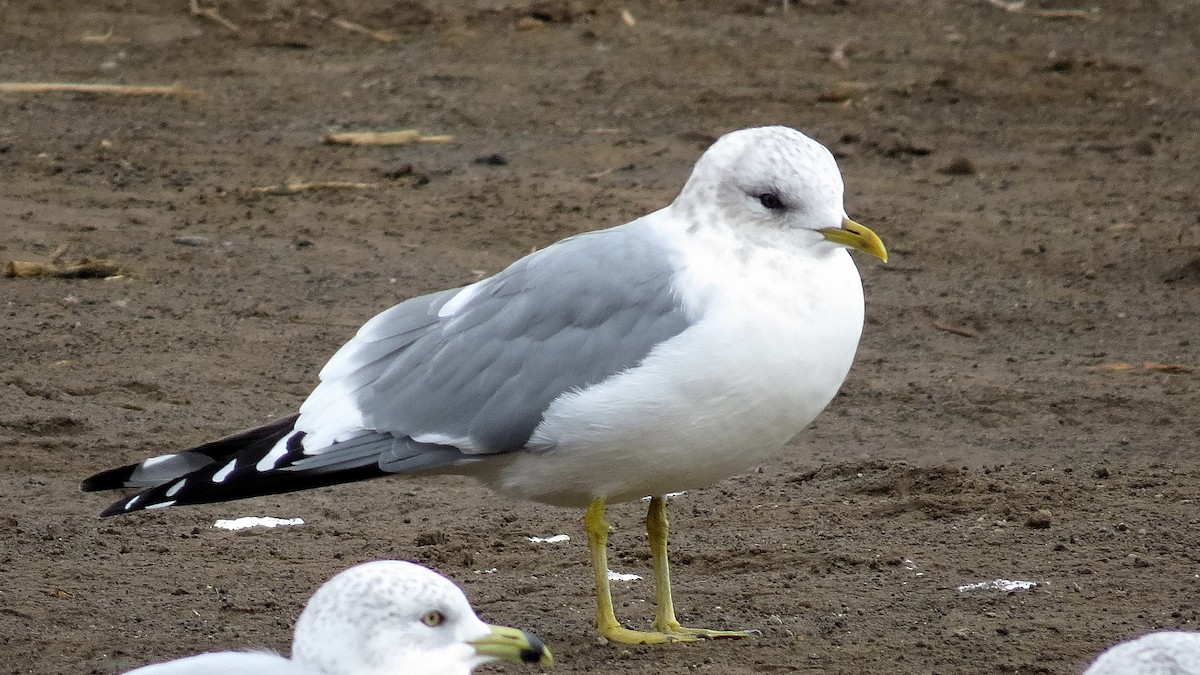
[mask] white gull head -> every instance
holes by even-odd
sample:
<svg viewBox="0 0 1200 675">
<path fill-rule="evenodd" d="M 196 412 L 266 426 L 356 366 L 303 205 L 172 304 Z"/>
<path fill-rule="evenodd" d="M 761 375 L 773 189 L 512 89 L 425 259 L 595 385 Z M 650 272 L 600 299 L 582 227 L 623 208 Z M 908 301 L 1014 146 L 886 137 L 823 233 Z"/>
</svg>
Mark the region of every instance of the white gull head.
<svg viewBox="0 0 1200 675">
<path fill-rule="evenodd" d="M 477 665 L 499 659 L 549 663 L 549 653 L 537 638 L 513 629 L 486 624 L 477 617 L 464 594 L 452 581 L 431 570 L 406 561 L 384 560 L 357 565 L 336 575 L 314 593 L 295 626 L 292 660 L 306 672 L 353 675 L 418 672 L 440 675 L 466 675 Z"/>
<path fill-rule="evenodd" d="M 844 184 L 835 159 L 825 147 L 797 130 L 780 126 L 769 126 L 735 131 L 722 136 L 698 160 L 690 177 L 672 207 L 693 222 L 724 222 L 744 226 L 749 225 L 769 231 L 811 231 L 813 242 L 825 240 L 816 231 L 829 228 L 839 228 L 847 217 L 843 204 Z"/>
</svg>

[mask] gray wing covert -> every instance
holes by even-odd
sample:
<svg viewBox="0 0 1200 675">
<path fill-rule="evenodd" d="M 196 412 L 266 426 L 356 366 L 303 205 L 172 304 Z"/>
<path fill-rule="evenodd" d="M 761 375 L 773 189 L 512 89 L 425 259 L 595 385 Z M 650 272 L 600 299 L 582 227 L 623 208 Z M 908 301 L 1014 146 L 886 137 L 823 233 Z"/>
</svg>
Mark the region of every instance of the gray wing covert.
<svg viewBox="0 0 1200 675">
<path fill-rule="evenodd" d="M 366 427 L 401 438 L 428 435 L 446 439 L 468 439 L 455 445 L 467 455 L 514 451 L 524 447 L 551 401 L 564 392 L 581 389 L 638 364 L 655 345 L 682 332 L 689 323 L 672 290 L 672 269 L 668 251 L 642 228 L 625 226 L 573 237 L 520 260 L 481 285 L 463 307 L 414 335 L 412 331 L 370 344 L 372 363 L 350 377 L 372 380 L 354 393 Z M 430 315 L 449 300 L 447 296 L 425 306 Z"/>
</svg>

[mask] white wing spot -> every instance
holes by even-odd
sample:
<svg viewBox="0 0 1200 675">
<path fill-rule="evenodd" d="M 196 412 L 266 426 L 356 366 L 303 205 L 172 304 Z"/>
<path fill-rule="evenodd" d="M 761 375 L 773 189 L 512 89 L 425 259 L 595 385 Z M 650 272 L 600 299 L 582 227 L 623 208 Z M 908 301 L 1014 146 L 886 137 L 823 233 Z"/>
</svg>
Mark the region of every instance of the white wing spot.
<svg viewBox="0 0 1200 675">
<path fill-rule="evenodd" d="M 145 460 L 140 465 L 140 469 L 149 469 L 156 465 L 169 461 L 177 456 L 177 454 L 173 453 L 153 457 Z"/>
<path fill-rule="evenodd" d="M 290 435 L 275 445 L 255 466 L 256 470 L 260 472 L 265 472 L 276 468 L 277 463 L 288 451 L 286 445 L 291 436 Z"/>
<path fill-rule="evenodd" d="M 147 510 L 167 508 L 175 504 L 177 500 L 170 500 L 166 501 L 148 505 L 144 508 Z"/>
<path fill-rule="evenodd" d="M 212 482 L 217 483 L 221 483 L 230 475 L 235 468 L 237 463 L 237 459 L 234 459 L 212 476 Z"/>
<path fill-rule="evenodd" d="M 184 486 L 188 479 L 185 478 L 178 481 L 168 489 L 165 493 L 165 497 L 174 497 Z"/>
</svg>

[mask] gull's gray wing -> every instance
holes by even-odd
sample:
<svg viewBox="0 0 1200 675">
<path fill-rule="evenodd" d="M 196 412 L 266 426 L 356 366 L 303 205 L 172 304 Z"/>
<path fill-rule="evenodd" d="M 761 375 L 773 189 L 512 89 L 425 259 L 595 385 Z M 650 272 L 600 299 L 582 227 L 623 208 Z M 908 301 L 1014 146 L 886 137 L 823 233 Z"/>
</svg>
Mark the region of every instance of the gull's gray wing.
<svg viewBox="0 0 1200 675">
<path fill-rule="evenodd" d="M 526 444 L 550 402 L 565 392 L 581 389 L 638 364 L 655 345 L 683 331 L 689 323 L 672 289 L 673 269 L 669 251 L 645 228 L 626 226 L 573 237 L 522 259 L 494 277 L 463 291 L 461 297 L 438 294 L 416 321 L 403 303 L 394 316 L 382 315 L 361 345 L 352 340 L 339 371 L 338 390 L 351 392 L 365 429 L 424 442 L 451 446 L 466 454 L 487 454 L 518 450 Z"/>
<path fill-rule="evenodd" d="M 148 486 L 142 493 L 111 505 L 102 516 L 181 504 L 224 501 L 364 479 L 392 473 L 441 469 L 524 448 L 551 402 L 564 393 L 582 389 L 639 364 L 656 345 L 682 332 L 691 323 L 673 289 L 672 252 L 642 220 L 620 227 L 576 236 L 520 259 L 495 276 L 473 285 L 410 299 L 370 319 L 321 371 L 321 382 L 295 416 L 187 450 L 100 473 L 82 483 L 85 490 Z"/>
</svg>

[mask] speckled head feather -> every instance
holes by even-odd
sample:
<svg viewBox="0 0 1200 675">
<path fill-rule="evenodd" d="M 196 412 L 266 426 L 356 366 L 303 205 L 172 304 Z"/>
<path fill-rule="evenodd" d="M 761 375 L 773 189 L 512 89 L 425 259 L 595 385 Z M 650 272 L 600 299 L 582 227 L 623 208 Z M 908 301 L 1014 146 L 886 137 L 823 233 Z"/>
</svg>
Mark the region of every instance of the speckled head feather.
<svg viewBox="0 0 1200 675">
<path fill-rule="evenodd" d="M 296 625 L 292 661 L 317 673 L 353 673 L 357 675 L 410 672 L 400 667 L 421 665 L 423 673 L 468 673 L 474 666 L 493 659 L 480 656 L 468 642 L 488 635 L 491 628 L 476 616 L 463 592 L 450 580 L 422 566 L 403 561 L 386 560 L 362 564 L 341 572 L 317 590 L 306 606 Z M 441 616 L 438 625 L 428 625 L 428 617 Z"/>
</svg>

